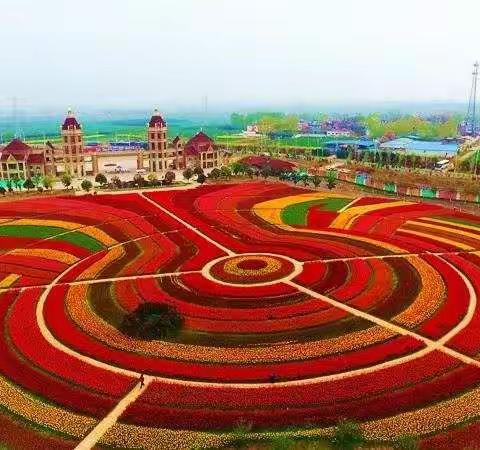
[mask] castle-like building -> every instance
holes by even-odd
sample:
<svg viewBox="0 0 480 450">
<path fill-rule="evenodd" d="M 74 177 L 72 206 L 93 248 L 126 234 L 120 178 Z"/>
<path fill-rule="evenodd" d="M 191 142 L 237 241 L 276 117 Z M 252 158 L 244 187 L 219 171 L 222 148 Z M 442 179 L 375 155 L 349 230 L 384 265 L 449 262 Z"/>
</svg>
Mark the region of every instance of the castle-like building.
<svg viewBox="0 0 480 450">
<path fill-rule="evenodd" d="M 177 135 L 168 146 L 167 140 L 168 126 L 158 110 L 154 110 L 153 114 L 148 124 L 147 135 L 147 148 L 150 172 L 160 172 L 173 169 L 179 169 L 200 167 L 203 169 L 208 169 L 220 166 L 220 151 L 215 145 L 213 140 L 201 131 L 184 144 L 181 138 Z"/>
<path fill-rule="evenodd" d="M 0 175 L 4 180 L 18 177 L 24 179 L 38 175 L 50 175 L 57 176 L 67 172 L 76 177 L 82 177 L 88 174 L 96 175 L 98 171 L 98 157 L 107 156 L 109 152 L 86 153 L 85 148 L 82 127 L 70 109 L 60 128 L 61 142 L 58 146 L 48 142 L 43 146 L 32 147 L 16 138 L 3 148 L 0 148 Z M 210 169 L 221 165 L 221 151 L 215 144 L 202 130 L 185 143 L 178 135 L 169 143 L 168 138 L 168 128 L 166 122 L 158 110 L 154 110 L 146 129 L 147 141 L 146 148 L 139 148 L 124 152 L 127 157 L 130 153 L 137 156 L 137 168 L 158 173 L 170 170 L 200 167 L 204 169 Z M 149 162 L 145 168 L 145 160 Z"/>
</svg>

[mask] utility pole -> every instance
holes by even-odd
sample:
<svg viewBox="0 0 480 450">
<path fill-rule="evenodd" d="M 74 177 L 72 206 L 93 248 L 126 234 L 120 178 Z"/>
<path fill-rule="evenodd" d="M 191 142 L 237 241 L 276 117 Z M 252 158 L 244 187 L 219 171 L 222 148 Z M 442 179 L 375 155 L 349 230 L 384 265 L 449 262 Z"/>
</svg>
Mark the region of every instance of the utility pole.
<svg viewBox="0 0 480 450">
<path fill-rule="evenodd" d="M 470 94 L 467 114 L 466 121 L 466 130 L 473 136 L 477 136 L 477 107 L 476 103 L 477 95 L 477 86 L 479 63 L 475 61 L 474 68 L 472 74 L 472 82 Z"/>
</svg>

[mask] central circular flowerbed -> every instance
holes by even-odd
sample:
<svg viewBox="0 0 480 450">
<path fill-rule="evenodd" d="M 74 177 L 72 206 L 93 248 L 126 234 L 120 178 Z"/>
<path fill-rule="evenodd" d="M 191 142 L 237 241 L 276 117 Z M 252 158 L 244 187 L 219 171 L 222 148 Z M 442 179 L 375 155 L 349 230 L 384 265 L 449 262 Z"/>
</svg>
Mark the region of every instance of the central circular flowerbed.
<svg viewBox="0 0 480 450">
<path fill-rule="evenodd" d="M 294 264 L 287 259 L 276 255 L 254 254 L 250 255 L 240 255 L 226 258 L 216 262 L 210 267 L 209 274 L 215 279 L 226 283 L 235 284 L 248 284 L 269 283 L 277 281 L 289 276 L 294 272 L 295 268 Z"/>
</svg>

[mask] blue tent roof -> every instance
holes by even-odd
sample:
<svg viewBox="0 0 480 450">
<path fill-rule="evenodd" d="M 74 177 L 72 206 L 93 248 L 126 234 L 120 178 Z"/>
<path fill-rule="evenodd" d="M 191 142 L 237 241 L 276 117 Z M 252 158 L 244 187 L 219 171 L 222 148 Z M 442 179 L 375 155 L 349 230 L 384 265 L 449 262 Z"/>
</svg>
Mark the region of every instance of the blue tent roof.
<svg viewBox="0 0 480 450">
<path fill-rule="evenodd" d="M 455 154 L 460 146 L 456 143 L 439 141 L 425 141 L 408 138 L 399 138 L 380 144 L 380 149 L 404 149 L 408 152 L 431 152 L 447 154 Z"/>
</svg>

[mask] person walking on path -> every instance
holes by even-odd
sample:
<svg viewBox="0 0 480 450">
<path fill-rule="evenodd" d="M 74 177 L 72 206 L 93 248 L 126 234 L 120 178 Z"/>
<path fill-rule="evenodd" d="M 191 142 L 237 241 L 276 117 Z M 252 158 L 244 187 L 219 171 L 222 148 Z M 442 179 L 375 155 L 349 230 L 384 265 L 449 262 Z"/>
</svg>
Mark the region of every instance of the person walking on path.
<svg viewBox="0 0 480 450">
<path fill-rule="evenodd" d="M 140 382 L 140 389 L 142 389 L 145 385 L 145 378 L 143 372 L 140 376 L 139 380 Z"/>
</svg>

